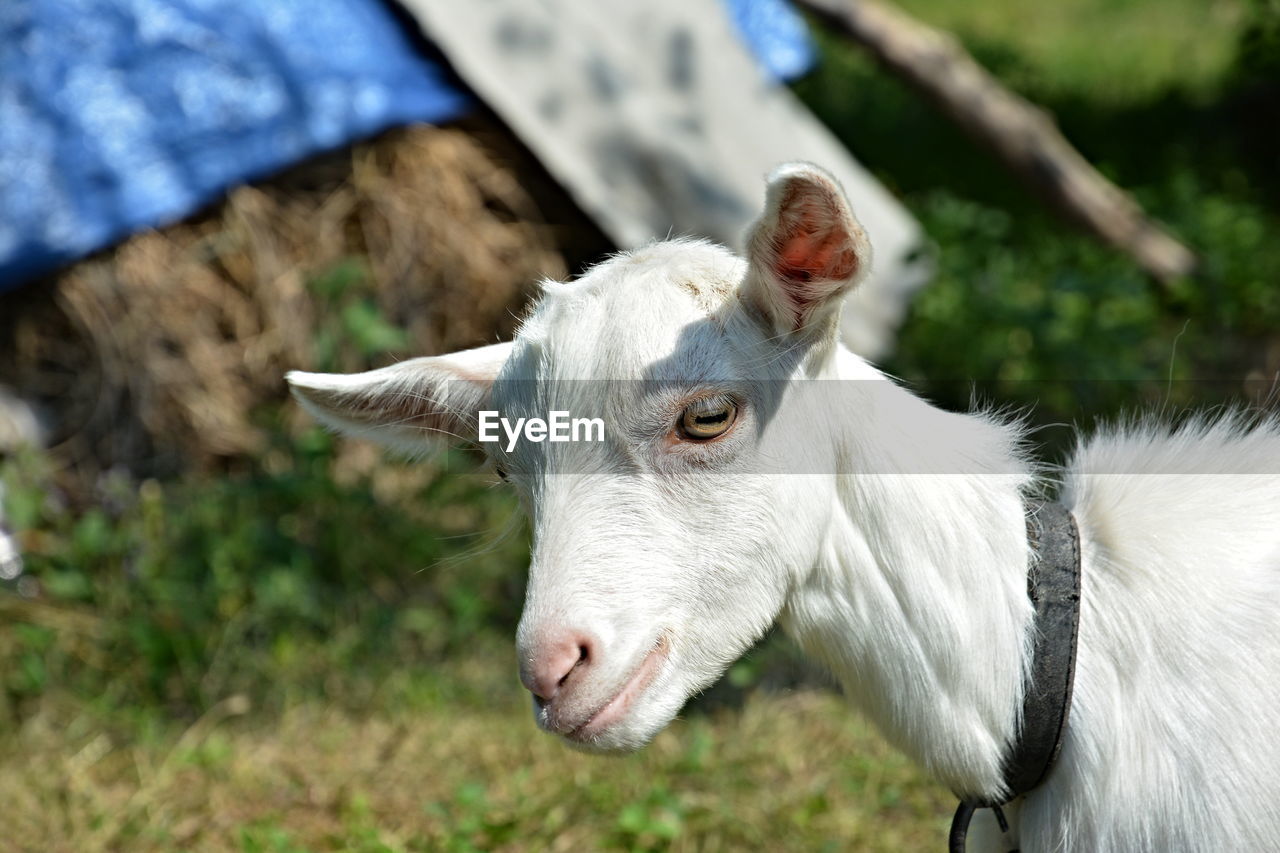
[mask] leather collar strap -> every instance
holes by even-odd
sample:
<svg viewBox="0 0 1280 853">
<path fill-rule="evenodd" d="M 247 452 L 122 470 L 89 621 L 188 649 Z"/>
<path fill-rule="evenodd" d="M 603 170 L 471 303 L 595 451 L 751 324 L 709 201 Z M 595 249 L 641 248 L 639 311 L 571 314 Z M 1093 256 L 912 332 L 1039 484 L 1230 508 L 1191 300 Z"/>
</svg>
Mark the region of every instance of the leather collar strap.
<svg viewBox="0 0 1280 853">
<path fill-rule="evenodd" d="M 950 853 L 963 853 L 970 819 L 977 808 L 992 807 L 1003 831 L 1008 829 L 1000 806 L 1033 789 L 1043 782 L 1059 754 L 1068 719 L 1073 685 L 1080 610 L 1081 570 L 1078 528 L 1070 511 L 1057 502 L 1030 501 L 1027 508 L 1028 539 L 1035 554 L 1028 571 L 1028 594 L 1034 606 L 1034 635 L 1030 677 L 1023 703 L 1023 725 L 1005 765 L 1005 783 L 1009 796 L 1001 802 L 962 800 L 953 821 L 950 836 Z"/>
</svg>

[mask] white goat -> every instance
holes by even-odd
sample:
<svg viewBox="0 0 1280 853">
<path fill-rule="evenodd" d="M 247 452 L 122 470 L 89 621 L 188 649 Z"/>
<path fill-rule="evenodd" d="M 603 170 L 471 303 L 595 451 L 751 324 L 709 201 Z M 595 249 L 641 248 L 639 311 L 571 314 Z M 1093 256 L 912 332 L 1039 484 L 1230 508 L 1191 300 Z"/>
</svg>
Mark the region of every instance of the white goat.
<svg viewBox="0 0 1280 853">
<path fill-rule="evenodd" d="M 349 376 L 291 373 L 288 380 L 305 407 L 336 428 L 414 451 L 438 431 L 473 437 L 480 410 L 529 417 L 559 410 L 606 419 L 605 442 L 484 444 L 531 512 L 534 540 L 526 605 L 518 632 L 520 668 L 541 727 L 587 749 L 632 750 L 645 744 L 775 622 L 828 666 L 889 738 L 958 794 L 995 799 L 1002 794 L 1002 765 L 1019 730 L 1031 627 L 1024 497 L 1046 485 L 1025 456 L 1022 429 L 995 416 L 941 412 L 892 382 L 837 342 L 836 318 L 842 297 L 868 270 L 869 246 L 838 185 L 816 167 L 793 163 L 774 173 L 744 261 L 706 242 L 670 241 L 612 258 L 573 283 L 550 283 L 514 341 Z M 1089 438 L 1055 479 L 1080 529 L 1084 587 L 1074 695 L 1062 753 L 1046 782 L 1007 809 L 1022 851 L 1265 850 L 1280 844 L 1280 427 L 1230 416 L 1168 428 L 1150 422 Z M 989 819 L 970 836 L 970 849 L 1000 849 Z"/>
</svg>

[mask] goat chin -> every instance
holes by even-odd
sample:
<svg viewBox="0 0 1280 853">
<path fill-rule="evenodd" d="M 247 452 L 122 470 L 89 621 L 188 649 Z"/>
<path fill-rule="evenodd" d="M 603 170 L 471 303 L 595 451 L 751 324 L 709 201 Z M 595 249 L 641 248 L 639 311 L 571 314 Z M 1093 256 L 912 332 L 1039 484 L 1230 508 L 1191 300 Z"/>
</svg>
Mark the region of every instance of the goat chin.
<svg viewBox="0 0 1280 853">
<path fill-rule="evenodd" d="M 604 728 L 587 734 L 572 733 L 559 735 L 563 742 L 575 750 L 602 755 L 624 755 L 640 750 L 649 744 L 677 716 L 674 711 L 668 713 L 661 709 L 642 708 L 634 709 L 625 717 Z"/>
</svg>

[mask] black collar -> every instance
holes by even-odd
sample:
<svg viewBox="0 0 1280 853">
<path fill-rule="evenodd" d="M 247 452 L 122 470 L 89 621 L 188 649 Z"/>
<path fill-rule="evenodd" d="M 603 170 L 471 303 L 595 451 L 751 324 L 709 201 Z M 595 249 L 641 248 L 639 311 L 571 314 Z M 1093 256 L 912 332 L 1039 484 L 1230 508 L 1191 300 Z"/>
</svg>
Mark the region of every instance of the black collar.
<svg viewBox="0 0 1280 853">
<path fill-rule="evenodd" d="M 1023 725 L 1005 765 L 1004 779 L 1008 795 L 1000 803 L 962 799 L 950 829 L 950 852 L 963 853 L 970 819 L 977 808 L 992 807 L 1003 830 L 1008 828 L 1000 807 L 1041 784 L 1050 771 L 1061 748 L 1070 710 L 1079 625 L 1081 570 L 1078 526 L 1069 510 L 1057 502 L 1030 501 L 1027 508 L 1028 538 L 1034 553 L 1028 571 L 1028 595 L 1034 606 L 1034 635 L 1030 676 L 1023 702 Z"/>
</svg>

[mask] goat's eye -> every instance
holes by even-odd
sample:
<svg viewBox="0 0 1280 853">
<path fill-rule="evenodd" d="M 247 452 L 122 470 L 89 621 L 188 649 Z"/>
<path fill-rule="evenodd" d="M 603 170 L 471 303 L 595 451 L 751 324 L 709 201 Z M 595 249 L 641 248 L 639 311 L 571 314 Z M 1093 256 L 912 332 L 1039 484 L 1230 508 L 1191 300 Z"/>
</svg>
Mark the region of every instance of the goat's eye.
<svg viewBox="0 0 1280 853">
<path fill-rule="evenodd" d="M 733 425 L 739 409 L 731 399 L 721 396 L 716 396 L 697 401 L 686 408 L 682 413 L 679 428 L 684 437 L 694 440 L 709 440 L 724 434 Z"/>
<path fill-rule="evenodd" d="M 497 477 L 504 482 L 509 481 L 509 476 L 507 472 L 504 468 L 495 466 L 494 471 Z"/>
</svg>

